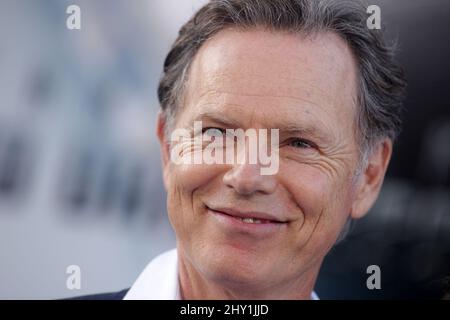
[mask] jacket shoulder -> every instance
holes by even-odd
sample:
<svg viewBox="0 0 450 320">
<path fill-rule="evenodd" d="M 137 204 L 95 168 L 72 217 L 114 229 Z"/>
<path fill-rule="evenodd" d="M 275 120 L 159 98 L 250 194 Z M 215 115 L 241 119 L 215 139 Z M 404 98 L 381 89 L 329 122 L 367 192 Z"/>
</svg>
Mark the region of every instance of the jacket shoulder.
<svg viewBox="0 0 450 320">
<path fill-rule="evenodd" d="M 130 288 L 128 288 L 117 292 L 105 293 L 88 295 L 75 297 L 67 299 L 68 300 L 122 300 Z"/>
</svg>

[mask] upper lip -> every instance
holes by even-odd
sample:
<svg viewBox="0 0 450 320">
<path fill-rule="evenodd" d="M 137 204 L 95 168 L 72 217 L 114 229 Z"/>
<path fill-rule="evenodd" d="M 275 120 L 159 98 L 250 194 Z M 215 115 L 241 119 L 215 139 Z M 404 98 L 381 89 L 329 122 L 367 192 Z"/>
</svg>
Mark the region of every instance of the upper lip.
<svg viewBox="0 0 450 320">
<path fill-rule="evenodd" d="M 274 222 L 283 223 L 288 221 L 284 220 L 283 220 L 274 216 L 274 215 L 267 213 L 258 211 L 248 210 L 249 211 L 238 210 L 234 208 L 216 207 L 211 207 L 207 205 L 207 207 L 211 210 L 226 214 L 234 217 L 243 218 L 250 218 L 262 220 L 269 220 Z"/>
</svg>

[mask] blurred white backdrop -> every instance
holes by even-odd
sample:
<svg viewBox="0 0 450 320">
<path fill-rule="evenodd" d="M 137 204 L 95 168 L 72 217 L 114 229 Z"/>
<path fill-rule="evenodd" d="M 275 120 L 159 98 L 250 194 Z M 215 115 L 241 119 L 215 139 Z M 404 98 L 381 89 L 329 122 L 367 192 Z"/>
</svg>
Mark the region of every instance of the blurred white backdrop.
<svg viewBox="0 0 450 320">
<path fill-rule="evenodd" d="M 166 216 L 166 199 L 162 184 L 158 144 L 154 133 L 158 105 L 156 90 L 164 59 L 181 26 L 204 1 L 122 0 L 71 0 L 1 0 L 0 5 L 0 294 L 0 299 L 59 298 L 123 289 L 130 286 L 151 258 L 176 244 Z M 66 25 L 66 7 L 73 3 L 81 8 L 81 30 L 67 30 Z M 81 290 L 69 290 L 66 286 L 68 265 L 78 265 L 81 269 Z"/>
</svg>

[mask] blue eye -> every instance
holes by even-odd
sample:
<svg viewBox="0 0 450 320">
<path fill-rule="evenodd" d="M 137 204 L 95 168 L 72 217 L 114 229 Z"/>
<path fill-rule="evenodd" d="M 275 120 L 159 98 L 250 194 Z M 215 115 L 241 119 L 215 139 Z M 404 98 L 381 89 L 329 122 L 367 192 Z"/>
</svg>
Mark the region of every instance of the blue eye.
<svg viewBox="0 0 450 320">
<path fill-rule="evenodd" d="M 310 143 L 302 139 L 296 138 L 289 141 L 288 145 L 289 145 L 295 148 L 313 148 L 313 145 Z"/>
</svg>

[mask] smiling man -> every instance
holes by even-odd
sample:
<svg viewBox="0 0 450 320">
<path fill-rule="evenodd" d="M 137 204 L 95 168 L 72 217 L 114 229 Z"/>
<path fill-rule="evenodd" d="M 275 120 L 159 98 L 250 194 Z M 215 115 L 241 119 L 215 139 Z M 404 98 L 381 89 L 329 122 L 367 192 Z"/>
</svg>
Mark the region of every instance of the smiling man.
<svg viewBox="0 0 450 320">
<path fill-rule="evenodd" d="M 157 133 L 160 140 L 169 219 L 176 233 L 177 248 L 154 259 L 126 294 L 124 299 L 306 299 L 315 298 L 314 285 L 324 257 L 344 233 L 349 221 L 363 217 L 377 199 L 392 152 L 393 142 L 399 130 L 399 116 L 405 83 L 401 69 L 394 63 L 390 49 L 386 46 L 379 30 L 368 30 L 366 24 L 366 7 L 356 1 L 284 0 L 212 0 L 201 9 L 182 28 L 166 60 L 158 92 L 162 110 L 158 118 Z M 175 129 L 187 130 L 193 138 L 205 135 L 228 139 L 226 129 L 278 130 L 275 152 L 279 168 L 272 174 L 261 174 L 261 162 L 249 162 L 249 141 L 245 139 L 246 148 L 237 152 L 233 163 L 174 163 L 170 151 L 178 144 L 170 138 Z M 181 153 L 202 152 L 202 145 L 180 147 Z M 202 130 L 193 130 L 195 121 L 201 121 Z"/>
</svg>

